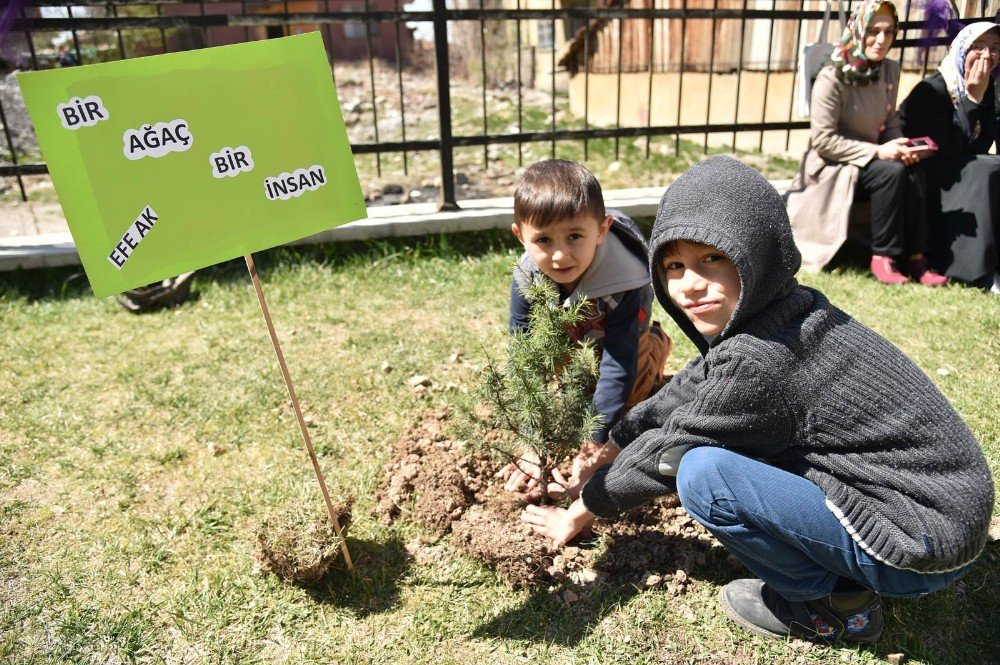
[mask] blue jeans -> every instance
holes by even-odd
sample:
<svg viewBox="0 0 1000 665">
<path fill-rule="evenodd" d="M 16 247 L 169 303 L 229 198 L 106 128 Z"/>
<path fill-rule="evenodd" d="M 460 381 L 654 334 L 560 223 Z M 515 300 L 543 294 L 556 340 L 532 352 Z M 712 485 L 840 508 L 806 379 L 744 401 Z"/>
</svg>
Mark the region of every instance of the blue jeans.
<svg viewBox="0 0 1000 665">
<path fill-rule="evenodd" d="M 688 451 L 682 459 L 678 470 L 677 485 L 681 503 L 691 516 L 702 524 L 751 571 L 787 600 L 795 602 L 818 599 L 830 594 L 841 577 L 881 594 L 900 597 L 921 596 L 941 589 L 966 573 L 973 564 L 946 573 L 919 573 L 892 567 L 873 558 L 860 547 L 825 504 L 825 495 L 819 487 L 806 479 L 727 449 L 712 447 L 700 447 Z"/>
</svg>

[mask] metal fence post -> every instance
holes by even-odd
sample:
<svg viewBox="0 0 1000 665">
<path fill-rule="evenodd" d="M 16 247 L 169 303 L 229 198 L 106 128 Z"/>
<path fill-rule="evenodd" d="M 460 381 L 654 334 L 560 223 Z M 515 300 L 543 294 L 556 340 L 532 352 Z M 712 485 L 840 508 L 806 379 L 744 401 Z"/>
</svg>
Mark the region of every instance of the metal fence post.
<svg viewBox="0 0 1000 665">
<path fill-rule="evenodd" d="M 758 147 L 762 147 L 764 132 L 786 132 L 786 151 L 790 143 L 792 131 L 808 132 L 809 120 L 793 120 L 792 94 L 788 93 L 788 117 L 781 121 L 769 121 L 766 107 L 759 122 L 740 122 L 739 108 L 734 109 L 734 122 L 712 122 L 711 109 L 720 102 L 715 100 L 718 59 L 715 46 L 726 36 L 713 29 L 709 37 L 712 44 L 708 59 L 709 86 L 705 101 L 705 124 L 695 124 L 682 117 L 682 99 L 696 95 L 684 87 L 685 72 L 704 69 L 698 58 L 693 62 L 683 46 L 692 34 L 689 25 L 695 22 L 706 27 L 736 21 L 743 23 L 767 20 L 768 72 L 787 71 L 794 82 L 794 70 L 784 59 L 778 70 L 774 70 L 774 22 L 789 21 L 800 25 L 792 34 L 781 34 L 785 47 L 795 43 L 794 55 L 805 35 L 802 29 L 803 21 L 814 21 L 823 15 L 818 9 L 806 10 L 807 0 L 770 0 L 771 9 L 749 7 L 748 0 L 673 0 L 666 7 L 660 0 L 644 7 L 620 7 L 622 0 L 616 0 L 609 5 L 588 0 L 566 12 L 556 0 L 541 0 L 537 8 L 526 9 L 526 0 L 511 1 L 515 8 L 485 8 L 494 3 L 477 0 L 432 0 L 431 7 L 420 10 L 399 10 L 404 0 L 392 0 L 393 10 L 376 10 L 372 0 L 365 0 L 363 9 L 340 9 L 317 14 L 300 12 L 271 15 L 207 13 L 206 5 L 222 6 L 215 0 L 183 2 L 183 11 L 169 15 L 162 13 L 162 6 L 179 0 L 148 0 L 156 10 L 155 16 L 127 16 L 125 0 L 86 0 L 78 6 L 109 6 L 109 16 L 85 16 L 73 6 L 57 0 L 33 0 L 30 6 L 66 6 L 66 17 L 52 15 L 28 17 L 23 7 L 11 27 L 11 33 L 25 32 L 34 70 L 40 68 L 32 39 L 32 32 L 77 34 L 85 32 L 92 39 L 110 44 L 107 34 L 140 30 L 159 31 L 164 51 L 170 50 L 164 30 L 190 29 L 206 31 L 222 28 L 243 28 L 245 36 L 260 26 L 291 25 L 314 22 L 326 25 L 328 42 L 331 34 L 330 26 L 350 21 L 363 23 L 370 27 L 376 24 L 415 21 L 432 23 L 434 27 L 439 135 L 421 140 L 408 139 L 401 65 L 397 62 L 397 76 L 399 80 L 401 141 L 387 140 L 375 121 L 382 112 L 374 108 L 372 118 L 376 131 L 373 143 L 351 143 L 354 154 L 365 155 L 402 152 L 404 175 L 408 168 L 407 152 L 427 154 L 438 150 L 440 159 L 439 210 L 457 210 L 455 152 L 464 159 L 473 150 L 492 146 L 517 145 L 519 166 L 523 163 L 522 144 L 535 144 L 554 153 L 557 142 L 583 141 L 583 156 L 589 155 L 589 141 L 600 140 L 606 142 L 645 137 L 648 143 L 652 138 L 675 136 L 675 153 L 682 154 L 681 135 L 693 140 L 700 134 L 705 135 L 703 150 L 707 149 L 709 135 L 734 134 L 734 146 L 740 132 L 760 132 Z M 515 21 L 520 29 L 525 21 L 539 20 L 545 26 L 562 19 L 582 18 L 586 28 L 570 54 L 582 61 L 583 91 L 582 129 L 559 128 L 556 119 L 557 103 L 566 103 L 546 81 L 535 81 L 537 49 L 518 50 L 518 57 L 526 52 L 531 62 L 519 62 L 517 82 L 517 126 L 507 125 L 497 133 L 489 133 L 485 120 L 483 133 L 468 134 L 453 125 L 450 96 L 449 21 L 458 24 L 474 22 Z M 674 71 L 678 65 L 676 113 L 669 124 L 654 125 L 648 117 L 643 126 L 627 127 L 618 122 L 612 127 L 593 127 L 590 116 L 591 73 L 614 74 L 620 68 L 624 73 L 642 65 L 651 70 L 647 88 L 646 106 L 650 106 L 657 90 L 653 77 L 658 69 Z M 619 39 L 615 49 L 615 26 L 631 27 L 640 18 L 658 22 L 647 40 L 651 50 L 645 56 L 630 49 L 633 62 L 626 64 L 622 55 L 615 66 L 613 51 L 623 49 L 626 39 Z M 24 163 L 24 158 L 16 155 L 12 158 L 0 157 L 0 177 L 18 178 L 23 187 L 23 176 L 48 173 L 45 163 Z M 525 118 L 524 87 L 536 88 L 542 94 L 548 86 L 552 101 L 536 101 L 530 119 Z M 661 31 L 675 32 L 677 21 L 680 25 L 681 49 L 655 46 Z M 368 78 L 374 80 L 371 59 L 376 55 L 369 41 Z M 764 98 L 774 97 L 770 81 L 765 73 Z M 948 46 L 947 37 L 934 37 L 930 42 L 936 46 Z M 624 33 L 640 38 L 647 30 L 642 28 Z M 778 10 L 778 4 L 797 3 L 798 8 Z M 551 113 L 548 121 L 537 116 L 547 108 Z M 915 28 L 915 22 L 903 21 L 910 34 Z M 6 105 L 0 112 L 9 118 L 12 109 Z M 0 151 L 4 143 L 4 128 L 0 126 Z M 616 117 L 625 115 L 623 106 L 615 109 Z M 289 0 L 279 1 L 273 5 L 293 5 Z M 457 53 L 458 58 L 467 60 L 471 54 Z M 907 50 L 914 46 L 914 39 L 907 39 Z M 373 87 L 373 105 L 380 104 Z M 737 67 L 737 82 L 741 80 L 742 67 Z M 340 60 L 352 59 L 353 54 L 345 53 Z M 740 58 L 745 61 L 745 49 L 740 49 Z M 470 109 L 463 106 L 460 112 L 468 115 Z M 523 78 L 529 74 L 533 78 L 526 84 Z M 741 40 L 750 39 L 741 29 Z M 251 3 L 230 3 L 242 7 Z M 331 59 L 336 45 L 331 43 Z M 707 5 L 696 9 L 691 4 Z M 926 70 L 928 55 L 922 64 Z M 948 0 L 954 8 L 956 0 Z M 737 97 L 745 92 L 742 86 Z M 146 33 L 136 33 L 142 39 Z M 366 140 L 366 134 L 357 139 Z"/>
<path fill-rule="evenodd" d="M 448 37 L 446 10 L 446 0 L 433 0 L 433 17 L 437 80 L 440 141 L 441 184 L 437 210 L 459 210 L 455 196 L 451 118 Z"/>
</svg>

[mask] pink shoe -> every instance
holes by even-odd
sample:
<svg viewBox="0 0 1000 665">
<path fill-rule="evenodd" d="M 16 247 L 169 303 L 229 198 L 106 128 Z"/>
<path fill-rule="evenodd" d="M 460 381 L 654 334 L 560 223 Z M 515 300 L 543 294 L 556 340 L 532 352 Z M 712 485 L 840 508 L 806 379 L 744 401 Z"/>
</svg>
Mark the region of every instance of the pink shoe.
<svg viewBox="0 0 1000 665">
<path fill-rule="evenodd" d="M 907 260 L 907 272 L 910 277 L 922 285 L 935 287 L 944 285 L 948 283 L 948 277 L 939 274 L 930 267 L 926 258 L 920 258 Z"/>
<path fill-rule="evenodd" d="M 909 278 L 898 270 L 896 266 L 895 261 L 891 256 L 872 256 L 870 267 L 871 271 L 877 280 L 885 284 L 902 284 L 910 282 Z"/>
</svg>

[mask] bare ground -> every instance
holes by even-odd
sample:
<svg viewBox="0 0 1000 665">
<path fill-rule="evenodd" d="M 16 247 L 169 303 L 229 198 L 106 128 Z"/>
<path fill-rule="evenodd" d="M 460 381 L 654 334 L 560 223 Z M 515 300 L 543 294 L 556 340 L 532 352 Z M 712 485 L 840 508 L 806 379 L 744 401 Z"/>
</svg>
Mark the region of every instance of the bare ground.
<svg viewBox="0 0 1000 665">
<path fill-rule="evenodd" d="M 689 571 L 712 556 L 725 561 L 728 555 L 709 533 L 683 510 L 675 494 L 625 514 L 617 521 L 598 519 L 591 534 L 558 549 L 518 521 L 525 504 L 520 497 L 505 492 L 494 476 L 501 463 L 471 455 L 449 435 L 447 410 L 425 413 L 419 422 L 399 435 L 390 461 L 385 464 L 377 496 L 376 514 L 383 520 L 411 519 L 440 537 L 450 535 L 452 543 L 471 556 L 491 566 L 511 587 L 528 588 L 567 581 L 583 585 L 610 580 L 635 584 L 642 588 L 663 588 L 676 595 L 686 592 Z"/>
</svg>

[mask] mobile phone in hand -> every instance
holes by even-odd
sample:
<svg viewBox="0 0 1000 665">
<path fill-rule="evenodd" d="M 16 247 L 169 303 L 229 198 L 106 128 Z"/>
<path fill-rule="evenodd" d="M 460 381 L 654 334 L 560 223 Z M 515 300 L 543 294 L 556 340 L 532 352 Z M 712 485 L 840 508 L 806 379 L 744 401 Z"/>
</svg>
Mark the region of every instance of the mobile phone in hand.
<svg viewBox="0 0 1000 665">
<path fill-rule="evenodd" d="M 937 150 L 938 146 L 932 138 L 928 136 L 912 138 L 905 143 L 907 147 L 925 150 Z"/>
</svg>

